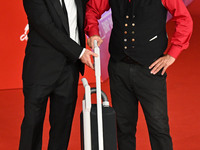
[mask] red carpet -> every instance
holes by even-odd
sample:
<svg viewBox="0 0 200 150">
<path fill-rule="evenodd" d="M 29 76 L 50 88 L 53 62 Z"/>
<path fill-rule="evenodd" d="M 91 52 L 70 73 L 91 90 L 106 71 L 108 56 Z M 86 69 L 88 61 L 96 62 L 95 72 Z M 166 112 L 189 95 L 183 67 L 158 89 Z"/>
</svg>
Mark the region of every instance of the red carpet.
<svg viewBox="0 0 200 150">
<path fill-rule="evenodd" d="M 177 60 L 173 66 L 168 69 L 168 105 L 171 133 L 173 141 L 174 146 L 174 150 L 200 150 L 200 78 L 199 80 L 200 74 L 200 40 L 200 0 L 196 0 L 188 7 L 193 19 L 194 23 L 194 30 L 189 49 L 183 52 Z M 21 88 L 16 90 L 4 90 L 0 91 L 0 150 L 17 150 L 19 141 L 20 131 L 20 126 L 23 116 L 23 96 Z M 79 116 L 81 109 L 81 102 L 84 92 L 83 86 L 79 86 L 78 100 L 73 125 L 71 138 L 69 148 L 69 150 L 80 150 L 80 138 L 79 134 L 80 130 L 79 123 Z M 139 115 L 137 138 L 137 150 L 150 150 L 150 146 L 147 129 L 144 117 L 142 112 L 140 108 Z M 43 150 L 47 150 L 49 125 L 48 122 L 48 115 L 49 111 L 47 111 L 44 127 Z M 109 88 L 109 81 L 107 81 L 102 84 L 102 88 L 107 94 L 110 99 Z M 172 36 L 174 24 L 173 22 L 169 22 L 167 27 L 170 38 Z"/>
</svg>

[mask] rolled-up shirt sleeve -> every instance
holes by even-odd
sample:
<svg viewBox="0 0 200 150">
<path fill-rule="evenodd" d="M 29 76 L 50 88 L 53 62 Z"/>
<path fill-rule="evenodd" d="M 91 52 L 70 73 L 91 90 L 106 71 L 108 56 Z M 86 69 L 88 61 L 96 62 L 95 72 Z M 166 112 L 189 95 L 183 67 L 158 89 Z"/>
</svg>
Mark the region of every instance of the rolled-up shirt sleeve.
<svg viewBox="0 0 200 150">
<path fill-rule="evenodd" d="M 174 20 L 176 24 L 175 28 L 175 32 L 171 40 L 171 46 L 170 46 L 167 54 L 171 55 L 172 57 L 177 58 L 181 52 L 185 49 L 187 49 L 189 45 L 189 41 L 191 37 L 193 29 L 193 22 L 191 16 L 182 0 L 162 0 L 162 2 L 165 8 L 171 13 L 173 17 L 173 22 Z"/>
<path fill-rule="evenodd" d="M 85 31 L 86 33 L 89 37 L 95 35 L 99 35 L 99 31 L 98 24 L 99 26 L 98 19 L 100 19 L 102 14 L 106 11 L 109 10 L 110 6 L 109 5 L 109 1 L 107 0 L 89 0 L 86 6 L 85 24 Z"/>
</svg>

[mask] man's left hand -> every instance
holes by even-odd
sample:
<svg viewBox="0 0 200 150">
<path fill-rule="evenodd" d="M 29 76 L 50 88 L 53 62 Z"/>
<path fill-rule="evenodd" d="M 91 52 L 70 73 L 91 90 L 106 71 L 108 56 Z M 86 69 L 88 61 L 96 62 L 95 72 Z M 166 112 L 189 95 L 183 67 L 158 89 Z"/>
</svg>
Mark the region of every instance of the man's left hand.
<svg viewBox="0 0 200 150">
<path fill-rule="evenodd" d="M 161 74 L 163 75 L 168 67 L 174 63 L 175 59 L 175 58 L 169 55 L 164 55 L 166 56 L 161 57 L 158 59 L 153 63 L 149 66 L 149 69 L 153 69 L 151 71 L 151 73 L 155 75 L 157 73 L 162 69 L 163 69 Z"/>
</svg>

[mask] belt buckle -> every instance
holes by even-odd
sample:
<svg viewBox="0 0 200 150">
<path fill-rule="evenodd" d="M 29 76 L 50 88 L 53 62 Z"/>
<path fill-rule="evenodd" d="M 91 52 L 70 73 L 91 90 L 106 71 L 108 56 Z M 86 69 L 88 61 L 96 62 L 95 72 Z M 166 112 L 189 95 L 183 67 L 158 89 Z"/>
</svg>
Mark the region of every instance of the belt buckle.
<svg viewBox="0 0 200 150">
<path fill-rule="evenodd" d="M 137 62 L 133 60 L 133 59 L 128 56 L 127 56 L 121 60 L 124 62 L 130 64 L 136 64 Z"/>
</svg>

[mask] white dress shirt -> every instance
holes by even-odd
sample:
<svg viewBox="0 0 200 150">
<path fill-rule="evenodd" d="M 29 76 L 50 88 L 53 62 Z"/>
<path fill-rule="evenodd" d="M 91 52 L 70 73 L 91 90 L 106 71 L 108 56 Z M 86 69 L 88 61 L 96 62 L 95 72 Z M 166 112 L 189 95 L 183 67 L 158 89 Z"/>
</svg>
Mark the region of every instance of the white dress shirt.
<svg viewBox="0 0 200 150">
<path fill-rule="evenodd" d="M 68 16 L 69 30 L 70 34 L 70 38 L 80 45 L 79 32 L 78 33 L 77 18 L 77 7 L 75 1 L 76 0 L 64 0 Z M 84 48 L 79 57 L 79 60 L 85 51 L 85 48 Z M 60 0 L 61 6 L 62 4 L 62 0 Z"/>
</svg>

